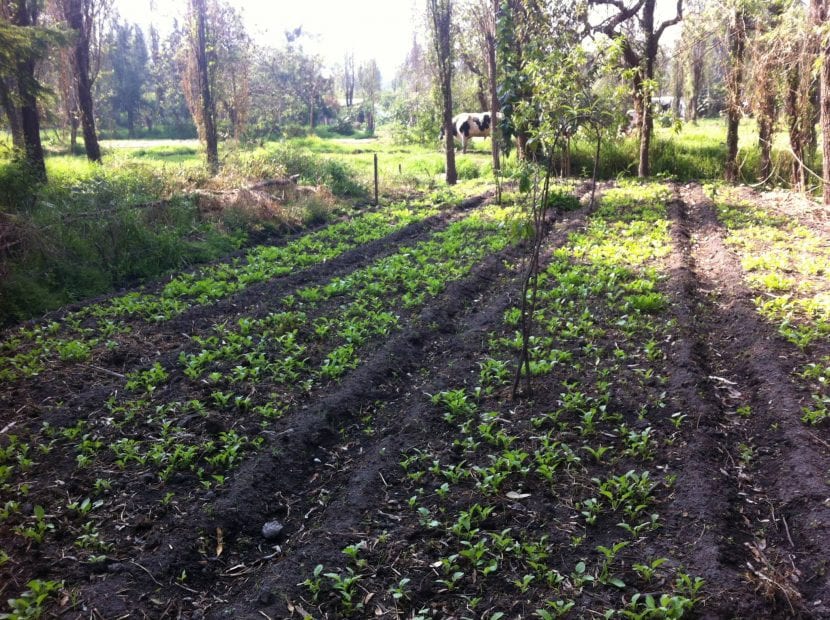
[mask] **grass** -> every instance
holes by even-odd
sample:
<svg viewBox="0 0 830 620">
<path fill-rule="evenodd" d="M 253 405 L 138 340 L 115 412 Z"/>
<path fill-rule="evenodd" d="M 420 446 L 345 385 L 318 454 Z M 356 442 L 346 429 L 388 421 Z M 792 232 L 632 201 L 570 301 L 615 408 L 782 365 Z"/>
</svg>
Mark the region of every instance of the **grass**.
<svg viewBox="0 0 830 620">
<path fill-rule="evenodd" d="M 696 124 L 684 123 L 681 131 L 677 132 L 672 128 L 656 126 L 651 157 L 652 175 L 685 181 L 694 180 L 718 180 L 723 178 L 725 155 L 726 126 L 722 119 L 703 119 Z M 639 143 L 635 136 L 613 140 L 603 143 L 599 173 L 601 178 L 607 179 L 636 174 L 639 149 Z M 741 123 L 739 133 L 739 160 L 741 180 L 748 183 L 758 182 L 759 156 L 757 126 L 753 119 L 744 119 Z M 789 171 L 792 159 L 788 149 L 786 135 L 778 133 L 773 148 L 773 176 L 768 183 L 777 186 L 787 186 L 789 182 Z M 588 176 L 593 166 L 594 143 L 577 140 L 574 144 L 572 166 L 575 173 Z M 821 170 L 820 159 L 810 163 L 813 170 Z"/>
<path fill-rule="evenodd" d="M 182 144 L 170 144 L 113 149 L 102 165 L 92 164 L 83 157 L 60 154 L 47 157 L 48 184 L 35 187 L 25 169 L 10 159 L 0 163 L 0 197 L 12 235 L 12 245 L 2 255 L 0 293 L 5 301 L 0 310 L 0 324 L 10 324 L 63 305 L 135 284 L 188 265 L 212 260 L 241 247 L 252 233 L 262 230 L 264 225 L 242 209 L 227 209 L 206 218 L 193 199 L 182 197 L 189 190 L 238 188 L 263 179 L 299 175 L 300 183 L 326 187 L 341 200 L 354 200 L 366 197 L 365 181 L 345 161 L 318 154 L 290 143 L 273 143 L 251 150 L 223 148 L 223 173 L 211 179 L 192 141 Z M 325 222 L 329 212 L 312 199 L 300 205 L 307 213 L 299 219 L 311 223 Z M 279 231 L 279 222 L 265 225 Z"/>
<path fill-rule="evenodd" d="M 0 292 L 7 301 L 0 310 L 0 324 L 9 324 L 82 299 L 150 279 L 191 264 L 212 260 L 241 246 L 262 225 L 241 212 L 230 212 L 206 221 L 190 201 L 173 199 L 163 213 L 144 214 L 132 207 L 176 196 L 195 188 L 220 189 L 241 187 L 262 179 L 297 174 L 302 184 L 325 186 L 342 201 L 367 201 L 374 184 L 374 157 L 378 157 L 380 194 L 388 199 L 411 199 L 418 195 L 442 205 L 492 188 L 492 168 L 489 139 L 473 141 L 469 153 L 456 158 L 460 184 L 450 189 L 443 184 L 444 158 L 439 145 L 397 145 L 381 128 L 377 138 L 359 134 L 344 138 L 320 127 L 315 134 L 249 147 L 221 145 L 222 173 L 212 179 L 204 166 L 202 150 L 195 140 L 103 141 L 105 165 L 90 164 L 83 156 L 66 154 L 64 145 L 49 137 L 47 165 L 49 183 L 33 192 L 28 174 L 13 162 L 0 160 L 0 204 L 4 205 L 16 245 L 2 256 Z M 725 127 L 720 119 L 706 119 L 696 125 L 685 124 L 681 132 L 657 126 L 652 159 L 653 175 L 683 180 L 720 178 L 723 172 Z M 600 177 L 611 178 L 634 173 L 639 145 L 634 137 L 605 142 L 601 156 Z M 758 160 L 757 133 L 752 119 L 741 125 L 741 157 L 743 179 L 753 181 Z M 593 145 L 576 139 L 572 159 L 574 173 L 587 176 L 593 165 Z M 782 134 L 775 151 L 776 183 L 783 183 L 789 163 Z M 520 167 L 515 154 L 503 158 L 503 174 L 507 179 Z M 306 222 L 320 222 L 327 214 L 311 206 Z"/>
</svg>

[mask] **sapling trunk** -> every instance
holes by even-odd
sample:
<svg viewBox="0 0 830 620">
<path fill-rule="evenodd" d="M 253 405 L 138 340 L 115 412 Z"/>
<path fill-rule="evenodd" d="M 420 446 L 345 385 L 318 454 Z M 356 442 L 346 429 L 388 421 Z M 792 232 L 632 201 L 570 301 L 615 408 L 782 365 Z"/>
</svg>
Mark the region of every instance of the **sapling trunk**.
<svg viewBox="0 0 830 620">
<path fill-rule="evenodd" d="M 592 178 L 592 185 L 589 209 L 593 211 L 595 204 L 596 187 L 597 183 L 599 163 L 600 159 L 602 131 L 601 128 L 598 124 L 596 127 L 597 138 L 594 162 Z"/>
<path fill-rule="evenodd" d="M 512 390 L 512 397 L 515 401 L 518 395 L 523 366 L 525 374 L 525 396 L 532 397 L 532 389 L 529 347 L 529 341 L 532 334 L 533 322 L 537 300 L 539 263 L 541 248 L 545 233 L 545 223 L 549 194 L 550 179 L 553 171 L 553 155 L 554 149 L 550 149 L 540 202 L 534 201 L 533 212 L 534 239 L 526 273 L 522 283 L 521 318 L 522 344 Z"/>
</svg>

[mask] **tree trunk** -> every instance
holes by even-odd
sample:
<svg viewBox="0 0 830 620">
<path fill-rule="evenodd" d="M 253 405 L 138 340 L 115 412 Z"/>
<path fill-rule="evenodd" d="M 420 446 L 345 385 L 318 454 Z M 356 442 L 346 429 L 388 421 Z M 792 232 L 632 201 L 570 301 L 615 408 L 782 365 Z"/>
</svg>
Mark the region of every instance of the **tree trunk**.
<svg viewBox="0 0 830 620">
<path fill-rule="evenodd" d="M 650 147 L 653 129 L 653 109 L 649 102 L 645 105 L 641 132 L 638 172 L 638 178 L 644 178 L 650 176 Z"/>
<path fill-rule="evenodd" d="M 77 145 L 77 139 L 79 123 L 76 115 L 72 114 L 70 118 L 70 152 L 72 155 L 76 155 Z"/>
<path fill-rule="evenodd" d="M 823 163 L 822 171 L 823 189 L 823 202 L 825 206 L 830 205 L 830 42 L 826 38 L 822 41 L 820 53 L 821 57 L 820 92 L 820 120 L 822 139 Z M 819 30 L 830 21 L 830 0 L 812 0 L 815 4 L 813 14 L 814 26 Z"/>
<path fill-rule="evenodd" d="M 39 115 L 37 105 L 37 82 L 35 76 L 36 63 L 33 57 L 18 59 L 17 70 L 20 106 L 20 116 L 25 157 L 34 175 L 41 181 L 46 181 L 46 173 L 43 150 L 40 135 Z M 23 27 L 31 27 L 35 25 L 38 11 L 37 5 L 30 0 L 20 0 L 17 5 L 14 16 L 14 24 Z"/>
<path fill-rule="evenodd" d="M 683 63 L 676 59 L 674 63 L 673 86 L 672 112 L 676 120 L 677 119 L 681 118 L 681 105 L 683 94 L 683 87 L 685 79 Z"/>
<path fill-rule="evenodd" d="M 69 25 L 75 32 L 77 38 L 74 51 L 74 66 L 76 77 L 78 101 L 86 153 L 89 160 L 95 162 L 101 162 L 101 153 L 96 131 L 93 107 L 92 84 L 90 77 L 89 44 L 89 25 L 85 21 L 85 5 L 91 0 L 68 0 L 65 6 L 65 16 Z"/>
<path fill-rule="evenodd" d="M 313 93 L 309 103 L 309 125 L 311 130 L 313 131 L 315 127 L 315 103 Z"/>
<path fill-rule="evenodd" d="M 218 172 L 219 164 L 215 106 L 210 89 L 209 72 L 206 50 L 207 27 L 206 22 L 206 7 L 205 0 L 191 0 L 191 6 L 195 20 L 195 29 L 196 59 L 199 82 L 200 101 L 202 109 L 204 135 L 206 144 L 206 159 L 212 174 Z"/>
<path fill-rule="evenodd" d="M 813 146 L 816 142 L 815 131 L 815 124 L 820 116 L 820 111 L 816 109 L 818 105 L 817 86 L 813 71 L 815 62 L 821 52 L 822 47 L 818 33 L 810 26 L 803 37 L 798 59 L 792 63 L 788 74 L 786 102 L 786 111 L 790 136 L 790 142 L 793 158 L 791 173 L 791 182 L 794 190 L 804 192 L 808 191 L 808 165 L 814 150 Z M 810 23 L 814 22 L 817 5 L 816 0 L 811 0 L 810 11 Z"/>
<path fill-rule="evenodd" d="M 516 150 L 518 159 L 523 160 L 527 160 L 530 154 L 528 151 L 528 143 L 529 137 L 526 131 L 522 129 L 517 129 L 515 134 L 516 140 Z"/>
<path fill-rule="evenodd" d="M 21 151 L 25 150 L 25 144 L 23 134 L 22 121 L 20 115 L 20 111 L 13 101 L 12 88 L 10 84 L 6 79 L 0 78 L 0 102 L 8 120 L 12 138 L 13 149 Z"/>
<path fill-rule="evenodd" d="M 801 125 L 802 118 L 799 112 L 799 91 L 800 75 L 797 67 L 789 71 L 786 99 L 786 109 L 790 147 L 793 157 L 790 179 L 792 188 L 796 191 L 802 191 L 806 190 L 805 177 L 803 170 L 803 164 L 806 150 L 804 137 Z"/>
<path fill-rule="evenodd" d="M 702 80 L 702 67 L 698 66 L 692 66 L 692 76 L 690 82 L 690 89 L 689 100 L 686 112 L 686 120 L 697 123 L 698 115 L 700 91 L 700 87 Z"/>
<path fill-rule="evenodd" d="M 733 14 L 729 32 L 730 47 L 729 52 L 729 63 L 727 82 L 727 136 L 726 140 L 727 152 L 724 175 L 727 182 L 734 183 L 738 181 L 739 171 L 737 162 L 739 125 L 742 113 L 743 69 L 746 35 L 745 14 L 740 9 L 736 9 Z"/>
<path fill-rule="evenodd" d="M 476 93 L 480 108 L 480 110 L 485 111 L 489 108 L 489 97 L 487 85 L 485 78 L 482 74 L 477 76 L 476 82 L 477 86 Z"/>
<path fill-rule="evenodd" d="M 494 173 L 498 173 L 500 169 L 500 147 L 501 135 L 499 117 L 500 104 L 498 95 L 496 49 L 496 23 L 500 4 L 499 0 L 493 0 L 493 9 L 492 22 L 488 24 L 485 40 L 487 49 L 487 62 L 489 81 L 490 108 L 491 118 L 491 142 L 493 166 Z"/>
<path fill-rule="evenodd" d="M 773 131 L 773 123 L 772 118 L 765 115 L 759 115 L 758 121 L 759 133 L 760 167 L 759 171 L 760 181 L 765 183 L 769 181 L 772 175 L 771 146 Z"/>
<path fill-rule="evenodd" d="M 650 148 L 653 130 L 653 107 L 651 101 L 651 91 L 649 86 L 646 84 L 641 76 L 637 88 L 639 89 L 640 113 L 641 124 L 640 133 L 640 144 L 638 168 L 638 178 L 645 178 L 649 177 L 651 173 L 650 166 Z M 650 76 L 649 65 L 653 73 L 653 62 L 650 64 L 646 58 L 646 73 L 645 80 L 650 80 Z"/>
<path fill-rule="evenodd" d="M 656 0 L 646 0 L 642 12 L 641 22 L 646 38 L 644 56 L 641 62 L 641 67 L 638 74 L 640 82 L 638 86 L 641 94 L 642 108 L 642 126 L 640 138 L 640 147 L 638 171 L 638 178 L 644 178 L 650 176 L 650 147 L 653 130 L 653 108 L 651 100 L 652 96 L 651 86 L 654 76 L 654 66 L 659 48 L 658 40 L 654 32 L 654 15 Z"/>
<path fill-rule="evenodd" d="M 773 173 L 771 155 L 772 143 L 777 113 L 777 103 L 774 67 L 768 53 L 766 59 L 762 62 L 757 74 L 755 87 L 758 99 L 757 104 L 757 118 L 759 137 L 760 164 L 759 171 L 759 181 L 766 184 L 771 178 Z"/>
<path fill-rule="evenodd" d="M 442 84 L 444 106 L 443 117 L 443 123 L 445 135 L 445 148 L 446 170 L 445 178 L 448 185 L 455 185 L 457 182 L 457 172 L 455 158 L 455 145 L 454 126 L 452 120 L 452 110 L 451 79 L 450 83 Z"/>
<path fill-rule="evenodd" d="M 451 33 L 452 15 L 452 0 L 429 0 L 427 5 L 431 26 L 433 42 L 435 48 L 443 106 L 442 114 L 445 137 L 446 182 L 449 186 L 457 183 L 457 173 L 455 161 L 455 134 L 452 118 L 453 107 L 452 100 L 452 80 L 453 66 Z"/>
</svg>

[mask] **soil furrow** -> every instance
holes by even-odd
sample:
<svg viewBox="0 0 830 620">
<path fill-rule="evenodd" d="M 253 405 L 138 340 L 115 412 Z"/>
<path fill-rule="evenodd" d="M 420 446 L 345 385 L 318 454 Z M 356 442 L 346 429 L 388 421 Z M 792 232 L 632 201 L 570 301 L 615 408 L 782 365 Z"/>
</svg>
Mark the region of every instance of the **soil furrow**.
<svg viewBox="0 0 830 620">
<path fill-rule="evenodd" d="M 679 540 L 687 540 L 685 549 L 690 569 L 703 577 L 710 586 L 711 599 L 706 602 L 705 613 L 714 618 L 725 612 L 751 613 L 754 602 L 745 599 L 746 589 L 739 577 L 744 553 L 742 543 L 750 538 L 734 508 L 738 491 L 736 481 L 726 474 L 727 458 L 720 448 L 735 442 L 724 424 L 724 412 L 711 379 L 711 353 L 705 341 L 705 327 L 708 316 L 705 300 L 700 298 L 700 287 L 692 242 L 693 231 L 689 230 L 687 204 L 676 198 L 669 206 L 674 249 L 670 261 L 670 288 L 673 292 L 679 335 L 671 350 L 672 369 L 670 386 L 678 410 L 686 413 L 695 430 L 685 450 L 685 462 L 678 479 L 671 513 L 675 519 L 667 527 L 678 532 L 688 531 L 686 536 L 678 535 Z"/>
<path fill-rule="evenodd" d="M 774 329 L 760 318 L 752 305 L 752 295 L 744 283 L 740 260 L 725 246 L 723 227 L 718 223 L 714 206 L 698 185 L 684 188 L 683 197 L 688 206 L 696 277 L 700 290 L 708 293 L 703 316 L 706 328 L 697 330 L 709 358 L 708 372 L 725 415 L 721 421 L 727 433 L 726 450 L 739 495 L 731 501 L 733 512 L 745 522 L 737 532 L 752 533 L 752 539 L 744 541 L 743 555 L 735 566 L 778 615 L 825 617 L 830 611 L 827 603 L 830 590 L 826 581 L 826 553 L 815 541 L 824 540 L 830 531 L 830 508 L 827 504 L 828 490 L 825 480 L 830 464 L 827 455 L 818 450 L 800 419 L 807 393 L 791 379 L 788 360 L 796 351 L 778 337 Z M 739 406 L 746 414 L 737 416 Z"/>
</svg>

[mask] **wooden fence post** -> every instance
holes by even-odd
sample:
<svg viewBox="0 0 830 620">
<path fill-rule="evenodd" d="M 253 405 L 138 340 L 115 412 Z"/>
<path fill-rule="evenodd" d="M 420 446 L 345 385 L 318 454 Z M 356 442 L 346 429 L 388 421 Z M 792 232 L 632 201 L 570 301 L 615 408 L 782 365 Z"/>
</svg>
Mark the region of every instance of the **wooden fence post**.
<svg viewBox="0 0 830 620">
<path fill-rule="evenodd" d="M 374 155 L 374 205 L 378 207 L 379 201 L 379 186 L 378 163 L 378 156 L 376 152 Z"/>
</svg>

